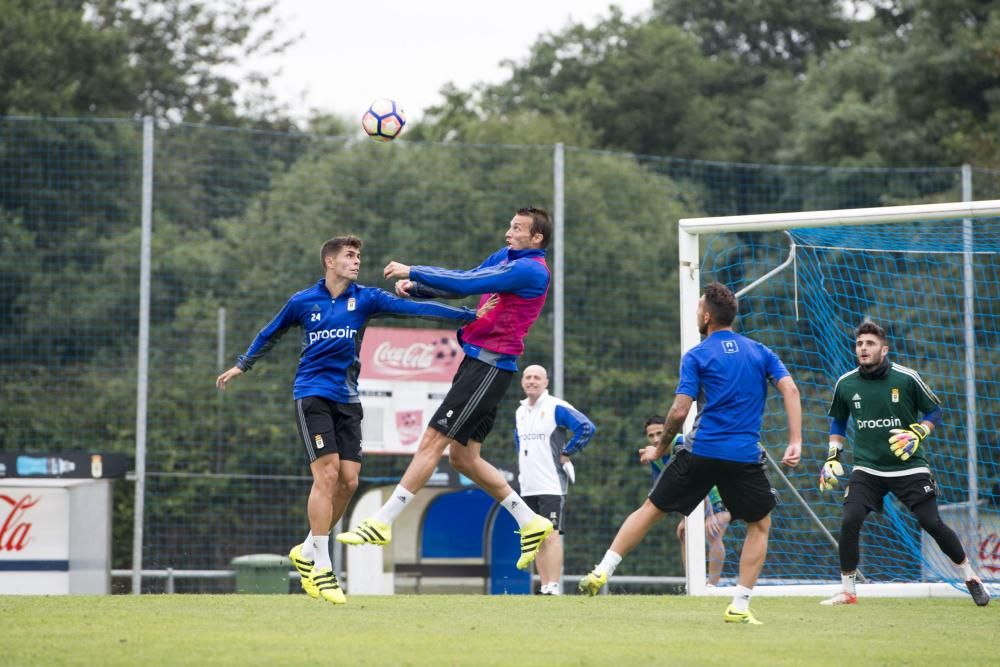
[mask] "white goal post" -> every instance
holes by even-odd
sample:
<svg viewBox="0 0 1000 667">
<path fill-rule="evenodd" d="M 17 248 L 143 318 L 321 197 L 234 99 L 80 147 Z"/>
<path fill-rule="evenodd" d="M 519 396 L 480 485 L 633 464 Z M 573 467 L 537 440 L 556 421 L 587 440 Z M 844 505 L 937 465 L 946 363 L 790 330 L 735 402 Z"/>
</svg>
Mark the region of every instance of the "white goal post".
<svg viewBox="0 0 1000 667">
<path fill-rule="evenodd" d="M 966 417 L 971 420 L 968 467 L 971 471 L 968 508 L 973 514 L 980 503 L 976 486 L 975 344 L 973 315 L 971 309 L 973 284 L 972 263 L 973 219 L 1000 217 L 1000 200 L 983 201 L 734 216 L 691 218 L 681 219 L 678 224 L 680 332 L 682 353 L 689 350 L 701 341 L 695 315 L 702 288 L 702 237 L 711 234 L 762 232 L 938 221 L 961 221 L 961 237 L 964 241 L 964 261 L 964 298 L 956 309 L 965 310 L 963 322 L 965 344 L 964 371 L 969 405 L 965 406 Z M 706 540 L 703 520 L 689 520 L 686 528 L 687 592 L 692 595 L 730 595 L 732 586 L 710 589 L 706 587 Z M 943 582 L 870 584 L 859 587 L 859 594 L 873 596 L 928 597 L 963 595 L 957 588 Z M 833 570 L 811 582 L 800 581 L 794 584 L 758 586 L 754 594 L 776 595 L 827 595 L 839 590 L 839 573 Z M 763 274 L 736 294 L 740 297 L 794 263 L 796 247 L 793 242 L 786 262 Z M 810 466 L 825 455 L 826 438 L 819 442 L 803 441 L 803 465 Z M 774 486 L 783 484 L 775 473 L 777 468 L 772 457 L 769 475 Z M 689 517 L 703 517 L 705 508 L 703 501 Z M 685 426 L 685 432 L 689 429 L 694 418 L 693 410 Z M 858 322 L 865 313 L 858 313 Z M 775 452 L 779 443 L 773 442 Z M 793 279 L 798 286 L 798 276 Z"/>
</svg>

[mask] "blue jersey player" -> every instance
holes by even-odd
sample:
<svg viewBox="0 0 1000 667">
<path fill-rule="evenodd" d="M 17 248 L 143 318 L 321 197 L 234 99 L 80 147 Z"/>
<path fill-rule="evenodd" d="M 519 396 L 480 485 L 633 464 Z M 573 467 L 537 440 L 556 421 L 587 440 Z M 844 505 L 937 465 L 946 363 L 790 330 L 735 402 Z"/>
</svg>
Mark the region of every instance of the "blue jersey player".
<svg viewBox="0 0 1000 667">
<path fill-rule="evenodd" d="M 358 392 L 359 356 L 364 330 L 369 319 L 381 315 L 414 316 L 447 319 L 461 325 L 478 319 L 476 310 L 402 299 L 381 289 L 356 284 L 360 267 L 362 240 L 353 236 L 341 236 L 326 241 L 320 250 L 325 277 L 312 286 L 295 294 L 260 332 L 234 366 L 216 378 L 217 387 L 224 390 L 230 381 L 251 369 L 292 326 L 302 329 L 302 349 L 293 387 L 298 430 L 314 478 L 307 505 L 310 532 L 303 544 L 293 547 L 290 556 L 301 577 L 302 588 L 312 597 L 339 604 L 347 601 L 332 570 L 328 547 L 329 533 L 334 523 L 339 520 L 357 487 L 361 465 L 361 422 L 363 413 Z M 477 314 L 487 314 L 496 302 L 486 302 Z"/>
<path fill-rule="evenodd" d="M 601 562 L 580 583 L 581 592 L 594 595 L 604 586 L 624 555 L 636 546 L 654 524 L 672 510 L 688 516 L 716 485 L 733 519 L 742 519 L 748 526 L 740 560 L 739 581 L 733 601 L 724 614 L 725 622 L 759 624 L 749 609 L 750 594 L 763 565 L 766 554 L 771 512 L 776 499 L 764 469 L 764 456 L 759 444 L 768 383 L 774 383 L 783 398 L 788 421 L 788 444 L 782 460 L 788 466 L 797 466 L 801 455 L 801 406 L 797 387 L 778 357 L 764 345 L 735 333 L 732 327 L 737 311 L 737 299 L 730 289 L 718 283 L 707 284 L 698 304 L 697 317 L 700 333 L 707 337 L 682 357 L 679 384 L 658 446 L 643 450 L 642 462 L 661 458 L 683 425 L 694 402 L 698 400 L 698 413 L 683 449 L 672 456 L 643 505 L 626 519 Z"/>
</svg>

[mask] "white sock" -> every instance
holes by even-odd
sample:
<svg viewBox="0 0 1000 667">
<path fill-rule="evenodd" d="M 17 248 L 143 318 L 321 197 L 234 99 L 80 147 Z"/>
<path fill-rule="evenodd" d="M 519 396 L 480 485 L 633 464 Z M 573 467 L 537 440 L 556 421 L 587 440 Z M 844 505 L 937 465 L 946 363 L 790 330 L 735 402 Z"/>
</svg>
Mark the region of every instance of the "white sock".
<svg viewBox="0 0 1000 667">
<path fill-rule="evenodd" d="M 391 496 L 372 518 L 380 523 L 390 524 L 396 519 L 414 498 L 414 494 L 407 490 L 401 485 L 397 485 L 394 490 Z"/>
<path fill-rule="evenodd" d="M 314 552 L 314 559 L 315 563 L 314 567 L 318 569 L 323 568 L 332 568 L 329 551 L 329 535 L 322 536 L 313 536 L 312 540 Z"/>
<path fill-rule="evenodd" d="M 621 562 L 623 557 L 615 552 L 609 549 L 604 556 L 601 562 L 596 566 L 595 571 L 605 574 L 609 578 L 611 577 L 615 569 Z"/>
<path fill-rule="evenodd" d="M 737 585 L 735 594 L 732 601 L 732 608 L 738 613 L 746 612 L 748 609 L 752 590 L 751 589 L 741 585 Z"/>
<path fill-rule="evenodd" d="M 517 493 L 512 491 L 500 504 L 509 511 L 518 524 L 519 528 L 522 528 L 536 516 L 521 497 Z"/>
<path fill-rule="evenodd" d="M 312 539 L 313 535 L 311 531 L 310 531 L 301 546 L 301 555 L 307 560 L 314 560 L 314 549 Z"/>
<path fill-rule="evenodd" d="M 843 591 L 852 595 L 856 594 L 856 581 L 857 573 L 856 571 L 849 574 L 842 574 L 842 581 Z"/>
<path fill-rule="evenodd" d="M 963 562 L 957 565 L 961 572 L 964 580 L 968 581 L 972 579 L 976 576 L 972 568 L 970 560 L 967 557 Z"/>
</svg>

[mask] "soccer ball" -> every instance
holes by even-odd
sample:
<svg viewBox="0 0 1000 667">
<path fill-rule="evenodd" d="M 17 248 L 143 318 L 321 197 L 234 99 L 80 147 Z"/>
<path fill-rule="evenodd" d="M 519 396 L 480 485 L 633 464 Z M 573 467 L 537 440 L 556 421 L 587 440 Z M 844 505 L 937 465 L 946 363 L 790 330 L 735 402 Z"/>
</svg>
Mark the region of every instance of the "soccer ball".
<svg viewBox="0 0 1000 667">
<path fill-rule="evenodd" d="M 387 142 L 399 137 L 406 123 L 406 117 L 404 111 L 395 101 L 388 99 L 379 99 L 372 102 L 362 118 L 362 127 L 369 136 L 378 141 Z"/>
</svg>

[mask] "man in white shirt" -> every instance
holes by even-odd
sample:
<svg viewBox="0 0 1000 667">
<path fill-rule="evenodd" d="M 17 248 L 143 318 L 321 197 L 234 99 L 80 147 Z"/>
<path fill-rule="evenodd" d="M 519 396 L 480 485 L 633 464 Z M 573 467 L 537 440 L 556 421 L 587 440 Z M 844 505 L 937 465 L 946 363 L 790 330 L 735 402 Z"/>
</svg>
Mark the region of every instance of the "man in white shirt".
<svg viewBox="0 0 1000 667">
<path fill-rule="evenodd" d="M 574 471 L 570 456 L 581 450 L 597 431 L 590 419 L 567 402 L 550 395 L 547 390 L 549 382 L 546 369 L 538 365 L 531 365 L 523 370 L 521 384 L 526 397 L 516 411 L 515 443 L 518 449 L 520 495 L 534 512 L 552 521 L 555 529 L 542 544 L 535 562 L 541 582 L 540 593 L 544 595 L 560 595 L 563 560 L 562 537 L 565 500 L 569 483 L 574 481 Z"/>
</svg>

